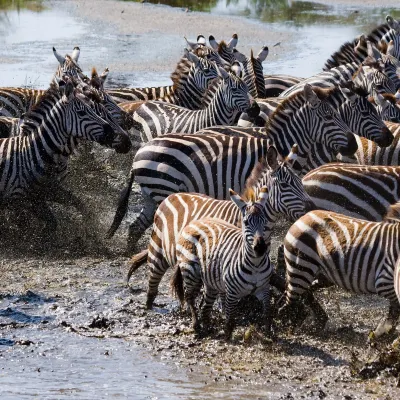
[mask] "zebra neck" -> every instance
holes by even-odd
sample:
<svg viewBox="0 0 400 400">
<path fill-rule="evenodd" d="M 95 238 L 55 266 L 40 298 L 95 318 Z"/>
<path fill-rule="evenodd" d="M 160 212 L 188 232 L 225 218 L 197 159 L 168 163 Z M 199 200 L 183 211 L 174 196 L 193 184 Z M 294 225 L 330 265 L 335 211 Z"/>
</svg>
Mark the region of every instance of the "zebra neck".
<svg viewBox="0 0 400 400">
<path fill-rule="evenodd" d="M 204 95 L 205 91 L 201 91 L 196 85 L 189 80 L 185 82 L 185 85 L 182 83 L 174 88 L 173 97 L 176 99 L 174 103 L 181 106 L 193 110 L 201 108 L 201 101 Z"/>
<path fill-rule="evenodd" d="M 266 252 L 261 256 L 256 256 L 256 255 L 251 245 L 244 243 L 244 247 L 242 255 L 241 269 L 245 272 L 251 272 L 251 270 L 257 270 L 265 267 L 267 259 L 268 261 L 269 259 L 270 243 L 267 243 L 268 247 Z"/>
<path fill-rule="evenodd" d="M 223 93 L 223 89 L 220 85 L 207 107 L 199 111 L 205 124 L 204 126 L 225 125 L 232 125 L 236 117 L 237 113 L 230 105 L 226 104 Z"/>
<path fill-rule="evenodd" d="M 266 133 L 273 141 L 280 155 L 284 157 L 288 156 L 293 145 L 297 144 L 299 149 L 298 156 L 299 159 L 307 159 L 312 143 L 316 142 L 322 132 L 318 132 L 318 124 L 315 124 L 315 118 L 309 106 L 302 102 L 297 98 L 295 101 L 291 102 L 290 107 L 278 110 L 272 115 L 266 127 Z"/>
</svg>

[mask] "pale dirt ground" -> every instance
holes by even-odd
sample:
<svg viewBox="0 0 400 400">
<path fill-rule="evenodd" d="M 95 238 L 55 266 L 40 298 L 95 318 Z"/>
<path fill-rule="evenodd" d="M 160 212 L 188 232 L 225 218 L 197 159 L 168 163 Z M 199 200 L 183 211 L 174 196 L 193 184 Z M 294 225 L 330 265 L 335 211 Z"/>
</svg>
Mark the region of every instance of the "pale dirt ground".
<svg viewBox="0 0 400 400">
<path fill-rule="evenodd" d="M 70 317 L 62 314 L 56 325 L 46 329 L 64 329 L 81 334 L 99 337 L 118 337 L 138 343 L 152 354 L 160 356 L 167 362 L 177 363 L 188 371 L 201 372 L 201 377 L 207 376 L 215 393 L 228 381 L 233 385 L 249 385 L 249 392 L 259 387 L 261 393 L 270 390 L 275 394 L 269 398 L 292 399 L 400 399 L 400 389 L 395 388 L 396 380 L 388 375 L 364 383 L 350 375 L 349 363 L 353 350 L 364 360 L 374 353 L 366 347 L 367 332 L 374 327 L 385 311 L 386 303 L 374 296 L 354 296 L 330 289 L 323 291 L 319 296 L 331 319 L 325 331 L 314 334 L 309 329 L 309 320 L 294 334 L 278 333 L 278 338 L 272 345 L 253 336 L 248 343 L 243 340 L 244 327 L 239 327 L 232 343 L 228 344 L 216 335 L 205 339 L 197 339 L 190 330 L 190 319 L 178 313 L 169 293 L 168 279 L 163 280 L 155 311 L 145 311 L 146 268 L 142 267 L 132 278 L 133 294 L 123 284 L 128 267 L 127 258 L 122 255 L 127 225 L 126 221 L 113 240 L 102 244 L 109 254 L 88 252 L 82 257 L 82 249 L 86 247 L 81 218 L 69 210 L 57 208 L 56 212 L 60 222 L 58 248 L 34 253 L 36 241 L 30 239 L 36 229 L 31 221 L 24 225 L 25 236 L 23 241 L 13 229 L 2 230 L 0 275 L 3 296 L 25 293 L 29 290 L 56 299 L 52 310 L 68 308 Z M 175 37 L 186 35 L 192 38 L 205 30 L 223 38 L 226 32 L 239 32 L 242 46 L 262 45 L 266 34 L 278 41 L 285 33 L 268 32 L 255 23 L 234 18 L 187 13 L 176 10 L 131 3 L 92 0 L 88 1 L 50 2 L 52 6 L 67 8 L 73 13 L 94 21 L 107 21 L 123 32 L 138 34 L 145 32 L 162 32 Z M 101 238 L 110 223 L 117 196 L 129 167 L 132 154 L 118 159 L 114 155 L 101 160 L 92 160 L 91 168 L 87 168 L 88 159 L 73 162 L 69 185 L 92 205 L 98 216 L 96 231 Z M 19 323 L 1 323 L 0 328 L 2 336 L 16 339 L 30 339 Z M 155 68 L 173 70 L 178 55 L 172 53 L 160 58 L 160 63 Z M 105 327 L 88 328 L 94 313 L 106 316 Z M 131 200 L 131 211 L 139 212 L 141 200 L 136 188 Z M 90 313 L 82 312 L 82 292 L 90 309 Z M 0 355 L 6 361 L 12 359 L 13 353 L 0 350 Z M 282 237 L 282 231 L 276 235 Z"/>
</svg>

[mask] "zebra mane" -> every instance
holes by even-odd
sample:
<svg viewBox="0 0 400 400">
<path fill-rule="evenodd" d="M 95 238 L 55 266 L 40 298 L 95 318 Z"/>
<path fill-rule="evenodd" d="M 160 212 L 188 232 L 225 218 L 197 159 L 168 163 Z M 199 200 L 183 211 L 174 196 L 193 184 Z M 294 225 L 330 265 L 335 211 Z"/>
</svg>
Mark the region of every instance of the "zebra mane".
<svg viewBox="0 0 400 400">
<path fill-rule="evenodd" d="M 241 196 L 247 201 L 256 201 L 256 195 L 255 188 L 257 188 L 258 184 L 264 175 L 267 168 L 268 164 L 265 158 L 261 157 L 259 161 L 252 170 L 250 175 L 247 179 L 243 190 Z"/>
<path fill-rule="evenodd" d="M 182 79 L 186 79 L 190 71 L 191 65 L 192 67 L 192 62 L 185 57 L 182 57 L 178 63 L 175 69 L 172 73 L 171 76 L 171 81 L 172 79 L 174 89 L 178 88 L 177 87 L 181 86 L 181 81 Z"/>
<path fill-rule="evenodd" d="M 400 223 L 400 203 L 398 202 L 394 204 L 389 206 L 387 212 L 386 216 L 384 217 L 384 221 L 390 223 Z"/>
<path fill-rule="evenodd" d="M 367 39 L 369 41 L 376 44 L 377 42 L 376 37 L 381 35 L 382 31 L 386 31 L 384 32 L 386 33 L 392 28 L 386 23 L 380 25 L 374 29 L 368 34 Z"/>
<path fill-rule="evenodd" d="M 229 51 L 227 45 L 227 43 L 223 40 L 221 40 L 218 45 L 218 47 L 217 51 L 219 54 L 224 51 Z"/>
<path fill-rule="evenodd" d="M 397 105 L 399 100 L 393 94 L 389 93 L 380 93 L 384 98 L 384 99 L 388 101 L 393 105 Z M 368 97 L 368 101 L 376 105 L 376 104 L 375 100 L 373 96 L 369 96 L 371 97 Z"/>
<path fill-rule="evenodd" d="M 38 110 L 42 108 L 42 104 L 50 100 L 54 99 L 54 97 L 59 97 L 60 93 L 59 88 L 57 84 L 53 82 L 51 82 L 49 87 L 45 92 L 43 95 L 36 104 L 32 106 L 30 110 L 24 114 L 23 119 L 24 122 L 35 122 L 35 119 L 32 119 L 32 118 Z"/>
</svg>

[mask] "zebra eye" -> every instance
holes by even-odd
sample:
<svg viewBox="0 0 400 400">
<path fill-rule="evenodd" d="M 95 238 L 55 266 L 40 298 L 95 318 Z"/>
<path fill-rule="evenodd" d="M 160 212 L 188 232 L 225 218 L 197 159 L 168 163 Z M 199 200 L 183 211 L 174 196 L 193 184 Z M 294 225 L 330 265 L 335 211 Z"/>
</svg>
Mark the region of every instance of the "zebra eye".
<svg viewBox="0 0 400 400">
<path fill-rule="evenodd" d="M 87 113 L 83 110 L 79 110 L 78 112 L 77 110 L 77 114 L 81 117 L 84 117 L 86 114 Z"/>
</svg>

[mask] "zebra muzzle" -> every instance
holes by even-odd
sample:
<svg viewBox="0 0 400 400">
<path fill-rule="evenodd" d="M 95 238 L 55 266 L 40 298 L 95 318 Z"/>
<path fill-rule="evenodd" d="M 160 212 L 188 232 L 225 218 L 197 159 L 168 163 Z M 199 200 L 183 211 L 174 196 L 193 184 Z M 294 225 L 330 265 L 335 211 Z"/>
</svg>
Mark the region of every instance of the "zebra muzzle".
<svg viewBox="0 0 400 400">
<path fill-rule="evenodd" d="M 248 115 L 251 118 L 255 118 L 259 115 L 260 111 L 260 108 L 257 102 L 255 101 L 254 100 L 250 107 L 245 111 Z"/>
<path fill-rule="evenodd" d="M 390 130 L 386 127 L 382 128 L 382 136 L 374 141 L 381 147 L 387 147 L 391 145 L 393 141 L 394 138 L 393 135 Z"/>
<path fill-rule="evenodd" d="M 259 257 L 266 253 L 268 247 L 266 242 L 264 238 L 262 236 L 258 236 L 254 238 L 253 249 L 257 257 Z"/>
<path fill-rule="evenodd" d="M 347 146 L 343 146 L 339 147 L 339 152 L 344 156 L 350 156 L 354 154 L 357 150 L 358 149 L 358 145 L 356 140 L 354 134 L 347 132 L 346 135 L 348 143 Z"/>
</svg>

